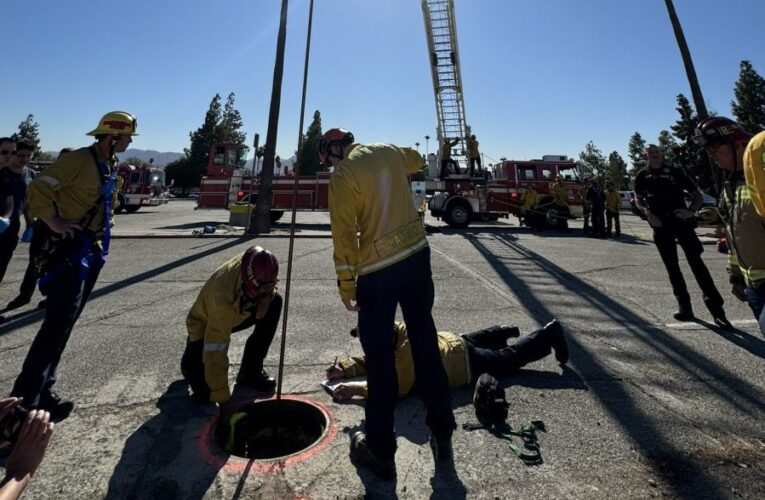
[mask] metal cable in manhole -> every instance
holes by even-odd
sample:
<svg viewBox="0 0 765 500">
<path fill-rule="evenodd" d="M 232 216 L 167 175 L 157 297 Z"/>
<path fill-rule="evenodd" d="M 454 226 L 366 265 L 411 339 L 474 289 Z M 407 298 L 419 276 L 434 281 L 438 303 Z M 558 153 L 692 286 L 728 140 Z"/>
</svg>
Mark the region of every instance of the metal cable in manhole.
<svg viewBox="0 0 765 500">
<path fill-rule="evenodd" d="M 336 427 L 329 411 L 324 405 L 296 396 L 282 395 L 281 399 L 259 400 L 245 403 L 237 408 L 225 433 L 218 431 L 218 418 L 212 419 L 203 431 L 200 441 L 203 453 L 210 462 L 233 472 L 249 467 L 260 472 L 271 472 L 312 457 L 326 447 L 336 434 Z"/>
</svg>

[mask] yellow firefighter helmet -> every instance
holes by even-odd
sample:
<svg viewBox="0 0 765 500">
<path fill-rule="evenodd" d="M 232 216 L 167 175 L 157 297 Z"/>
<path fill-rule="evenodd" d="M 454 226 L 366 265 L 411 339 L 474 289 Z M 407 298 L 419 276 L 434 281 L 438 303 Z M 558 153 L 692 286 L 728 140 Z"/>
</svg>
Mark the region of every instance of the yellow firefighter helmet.
<svg viewBox="0 0 765 500">
<path fill-rule="evenodd" d="M 103 135 L 137 135 L 137 121 L 135 117 L 129 113 L 122 111 L 113 111 L 104 115 L 99 122 L 98 126 L 93 130 L 85 134 L 90 136 Z"/>
</svg>

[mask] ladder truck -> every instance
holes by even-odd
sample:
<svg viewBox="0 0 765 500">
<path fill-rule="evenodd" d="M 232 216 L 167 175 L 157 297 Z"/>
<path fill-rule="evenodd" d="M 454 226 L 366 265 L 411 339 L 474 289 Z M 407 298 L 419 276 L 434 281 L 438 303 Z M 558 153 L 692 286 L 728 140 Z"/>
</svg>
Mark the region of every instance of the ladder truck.
<svg viewBox="0 0 765 500">
<path fill-rule="evenodd" d="M 465 141 L 471 130 L 466 123 L 456 25 L 453 0 L 421 0 L 427 40 L 438 124 L 437 125 L 438 159 L 437 166 L 441 165 L 441 150 L 445 140 L 459 140 L 452 150 L 451 157 L 459 167 L 467 169 L 468 161 Z M 435 177 L 434 173 L 432 166 L 430 176 Z"/>
</svg>

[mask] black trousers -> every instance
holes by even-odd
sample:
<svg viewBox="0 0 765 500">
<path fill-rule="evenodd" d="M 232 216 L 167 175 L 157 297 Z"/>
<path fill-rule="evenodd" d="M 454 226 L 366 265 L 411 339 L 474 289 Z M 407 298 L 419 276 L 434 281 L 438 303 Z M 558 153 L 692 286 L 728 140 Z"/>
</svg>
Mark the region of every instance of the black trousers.
<svg viewBox="0 0 765 500">
<path fill-rule="evenodd" d="M 443 179 L 449 176 L 449 165 L 451 165 L 454 171 L 455 175 L 459 175 L 459 169 L 457 163 L 452 158 L 441 160 L 441 172 L 440 176 L 442 180 Z"/>
<path fill-rule="evenodd" d="M 494 326 L 489 328 L 462 335 L 466 343 L 473 380 L 474 383 L 482 373 L 488 373 L 497 378 L 505 377 L 529 363 L 543 358 L 551 353 L 552 340 L 545 330 L 540 329 L 520 338 L 513 345 L 507 346 L 508 337 L 519 335 L 517 327 L 511 326 Z"/>
<path fill-rule="evenodd" d="M 242 331 L 254 327 L 253 331 L 247 339 L 237 380 L 244 381 L 251 377 L 258 377 L 263 367 L 263 363 L 274 337 L 281 314 L 282 304 L 282 296 L 275 294 L 267 311 L 263 318 L 256 320 L 254 310 L 249 317 L 233 329 L 232 333 Z M 192 341 L 188 340 L 181 361 L 181 371 L 184 378 L 189 384 L 195 397 L 208 403 L 210 396 L 210 389 L 206 381 L 203 359 L 204 340 Z"/>
<path fill-rule="evenodd" d="M 661 227 L 653 228 L 653 238 L 668 273 L 673 292 L 681 309 L 691 310 L 690 298 L 684 278 L 679 266 L 677 244 L 681 246 L 697 282 L 702 291 L 704 303 L 713 315 L 722 312 L 724 301 L 701 257 L 703 247 L 691 224 L 675 219 L 664 220 Z"/>
<path fill-rule="evenodd" d="M 620 215 L 618 210 L 614 211 L 606 210 L 606 217 L 607 223 L 606 234 L 609 235 L 612 233 L 612 227 L 614 227 L 616 236 L 621 233 L 620 224 Z"/>
<path fill-rule="evenodd" d="M 585 204 L 583 210 L 583 233 L 586 235 L 590 233 L 590 220 L 592 208 L 587 204 Z"/>
<path fill-rule="evenodd" d="M 47 236 L 46 227 L 41 227 L 45 224 L 38 220 L 34 225 L 33 235 L 30 242 L 29 253 L 29 261 L 20 287 L 19 296 L 30 302 L 40 277 L 37 271 L 36 261 L 42 249 L 42 246 Z"/>
<path fill-rule="evenodd" d="M 19 239 L 20 221 L 19 219 L 11 219 L 10 225 L 0 236 L 0 282 L 2 282 L 8 267 L 9 263 L 18 244 Z"/>
<path fill-rule="evenodd" d="M 477 157 L 472 157 L 469 159 L 470 171 L 470 176 L 473 177 L 475 176 L 475 166 L 477 163 L 479 172 L 483 170 L 482 168 L 480 155 Z"/>
<path fill-rule="evenodd" d="M 394 413 L 398 398 L 398 382 L 395 366 L 395 354 L 390 332 L 393 330 L 397 306 L 400 306 L 407 327 L 414 365 L 416 390 L 421 396 L 426 409 L 426 422 L 437 439 L 450 439 L 456 425 L 452 410 L 448 379 L 439 352 L 436 329 L 432 316 L 434 293 L 430 260 L 430 249 L 426 247 L 408 258 L 383 269 L 359 277 L 357 282 L 358 326 L 362 334 L 360 338 L 366 360 L 368 396 L 365 408 L 365 427 L 367 444 L 378 458 L 389 459 L 395 455 L 396 443 L 394 428 Z"/>
<path fill-rule="evenodd" d="M 44 398 L 52 392 L 52 388 L 56 381 L 56 370 L 71 334 L 73 327 L 80 315 L 94 287 L 100 272 L 100 265 L 93 264 L 84 278 L 78 266 L 72 266 L 57 273 L 50 284 L 46 288 L 48 301 L 43 322 L 30 348 L 23 365 L 21 373 L 16 380 L 10 396 L 25 398 L 22 404 L 27 409 L 36 408 L 40 402 L 40 396 Z"/>
<path fill-rule="evenodd" d="M 591 215 L 592 229 L 592 234 L 596 236 L 601 236 L 605 235 L 605 227 L 604 212 L 604 208 L 598 207 L 593 206 Z"/>
</svg>

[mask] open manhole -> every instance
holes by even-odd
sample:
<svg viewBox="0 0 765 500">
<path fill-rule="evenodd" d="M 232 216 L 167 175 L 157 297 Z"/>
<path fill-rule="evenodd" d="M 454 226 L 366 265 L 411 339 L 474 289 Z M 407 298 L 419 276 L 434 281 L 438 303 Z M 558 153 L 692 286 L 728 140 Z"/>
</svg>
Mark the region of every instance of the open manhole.
<svg viewBox="0 0 765 500">
<path fill-rule="evenodd" d="M 290 399 L 272 399 L 247 403 L 239 407 L 232 417 L 231 424 L 228 433 L 218 432 L 218 444 L 229 453 L 243 458 L 264 460 L 285 458 L 306 451 L 323 440 L 328 430 L 329 416 L 323 409 L 307 401 Z"/>
</svg>

